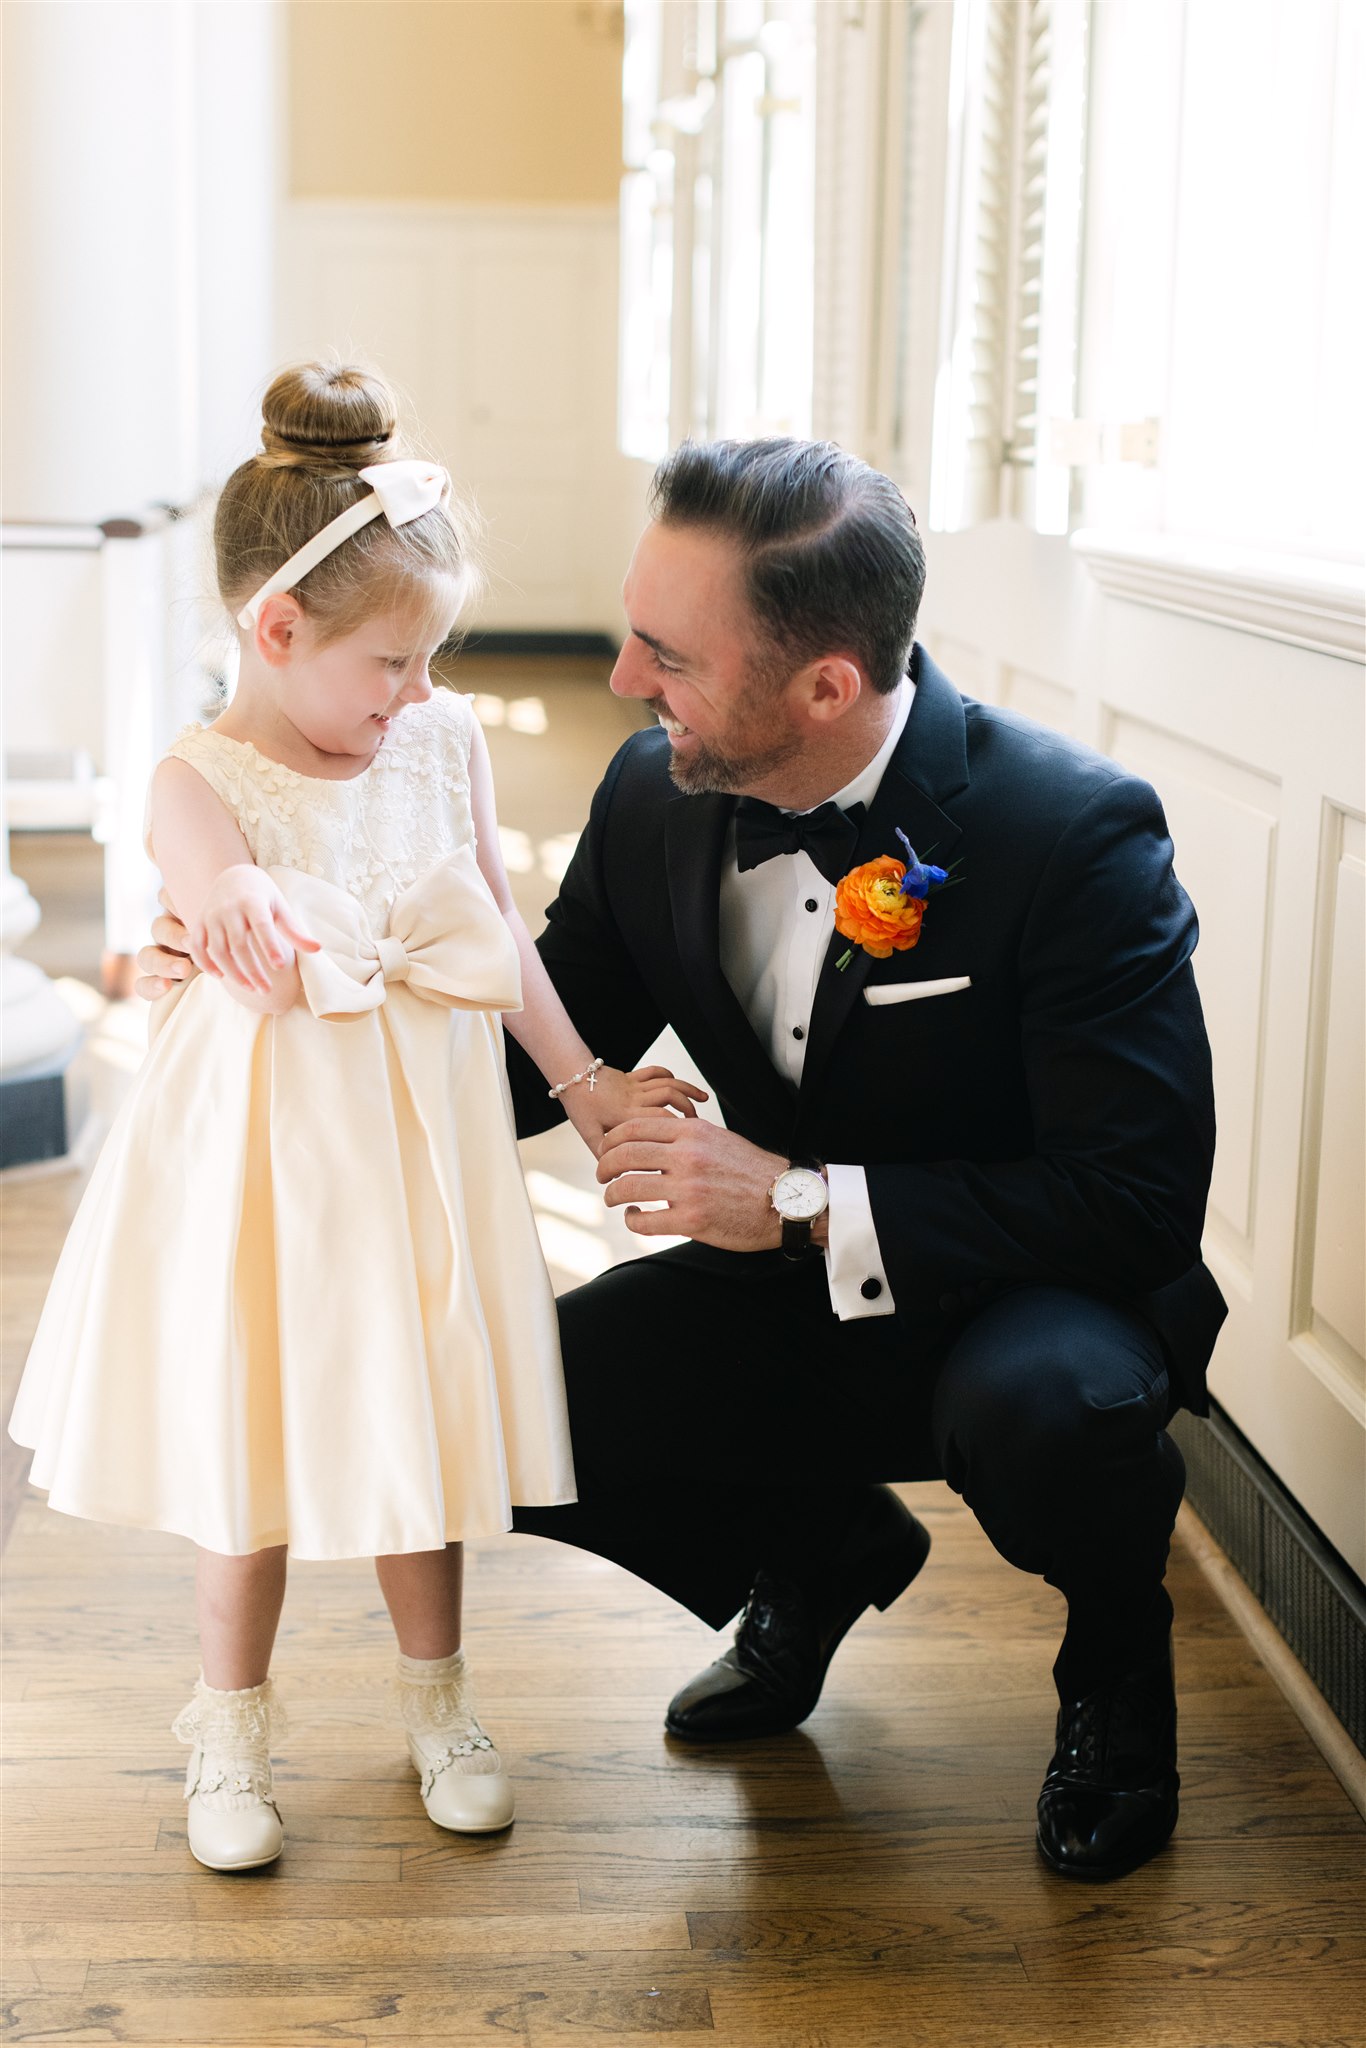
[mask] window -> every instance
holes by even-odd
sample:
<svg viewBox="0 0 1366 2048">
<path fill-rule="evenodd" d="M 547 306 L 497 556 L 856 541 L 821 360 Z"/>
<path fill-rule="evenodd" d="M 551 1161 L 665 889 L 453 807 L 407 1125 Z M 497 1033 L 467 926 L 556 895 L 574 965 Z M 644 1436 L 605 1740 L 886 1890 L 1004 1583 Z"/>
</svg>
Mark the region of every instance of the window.
<svg viewBox="0 0 1366 2048">
<path fill-rule="evenodd" d="M 930 523 L 950 530 L 998 516 L 1017 516 L 1045 532 L 1066 532 L 1069 516 L 1069 469 L 1054 448 L 1052 421 L 1072 419 L 1075 387 L 1089 7 L 1084 0 L 956 0 L 948 81 L 947 185 L 944 214 L 942 313 L 934 398 Z"/>
<path fill-rule="evenodd" d="M 1096 12 L 1082 367 L 1082 411 L 1098 423 L 1157 421 L 1156 461 L 1150 466 L 1092 461 L 1084 470 L 1084 521 L 1108 533 L 1150 533 L 1346 560 L 1366 543 L 1366 407 L 1358 357 L 1366 319 L 1366 165 L 1361 108 L 1366 101 L 1366 18 L 1358 0 L 1322 0 L 1290 9 L 1277 0 L 1187 0 L 1178 8 L 1154 8 L 1144 0 L 1108 0 Z"/>
<path fill-rule="evenodd" d="M 810 431 L 812 363 L 815 0 L 628 0 L 624 78 L 626 171 L 623 187 L 621 438 L 625 452 L 654 460 L 689 432 L 702 437 Z"/>
</svg>

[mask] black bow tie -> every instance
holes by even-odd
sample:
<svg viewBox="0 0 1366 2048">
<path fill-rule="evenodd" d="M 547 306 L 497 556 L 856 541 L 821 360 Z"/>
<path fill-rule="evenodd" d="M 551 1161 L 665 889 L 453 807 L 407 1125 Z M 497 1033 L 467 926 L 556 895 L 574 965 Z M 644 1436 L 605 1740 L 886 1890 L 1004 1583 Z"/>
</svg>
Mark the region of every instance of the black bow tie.
<svg viewBox="0 0 1366 2048">
<path fill-rule="evenodd" d="M 826 880 L 836 884 L 852 866 L 864 805 L 852 804 L 846 813 L 830 800 L 809 812 L 792 814 L 761 800 L 747 797 L 740 799 L 735 812 L 737 864 L 742 873 L 778 855 L 806 852 Z"/>
</svg>

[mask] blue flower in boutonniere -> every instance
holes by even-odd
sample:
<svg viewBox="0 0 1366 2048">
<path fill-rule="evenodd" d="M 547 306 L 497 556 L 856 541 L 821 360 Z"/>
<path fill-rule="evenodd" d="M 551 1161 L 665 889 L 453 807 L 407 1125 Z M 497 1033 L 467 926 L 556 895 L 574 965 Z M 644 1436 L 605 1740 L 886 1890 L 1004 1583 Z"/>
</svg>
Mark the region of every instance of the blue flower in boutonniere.
<svg viewBox="0 0 1366 2048">
<path fill-rule="evenodd" d="M 904 862 L 885 854 L 852 870 L 836 885 L 835 930 L 879 960 L 890 958 L 893 952 L 909 950 L 918 943 L 929 892 L 948 883 L 948 871 L 918 858 L 906 835 L 897 828 L 896 835 L 908 856 Z M 835 964 L 842 971 L 852 958 L 853 946 Z"/>
<path fill-rule="evenodd" d="M 931 889 L 943 886 L 948 880 L 948 871 L 931 863 L 922 863 L 918 858 L 906 835 L 898 828 L 894 833 L 905 849 L 906 857 L 904 873 L 899 889 L 904 896 L 924 902 Z"/>
</svg>

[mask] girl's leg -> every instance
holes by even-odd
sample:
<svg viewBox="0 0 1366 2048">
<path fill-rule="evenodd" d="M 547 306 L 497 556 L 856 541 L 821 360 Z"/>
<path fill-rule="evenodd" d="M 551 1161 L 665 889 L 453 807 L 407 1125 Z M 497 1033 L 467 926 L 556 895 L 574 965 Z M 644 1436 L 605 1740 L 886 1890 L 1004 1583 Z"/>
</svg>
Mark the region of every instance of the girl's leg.
<svg viewBox="0 0 1366 2048">
<path fill-rule="evenodd" d="M 214 1870 L 248 1870 L 272 1863 L 283 1849 L 283 1828 L 273 1794 L 271 1738 L 281 1724 L 268 1672 L 285 1589 L 286 1549 L 277 1546 L 242 1557 L 197 1550 L 196 1587 L 203 1671 L 190 1702 L 172 1725 L 173 1733 L 192 1750 L 186 1780 L 188 1845 L 199 1862 Z"/>
<path fill-rule="evenodd" d="M 394 1626 L 400 1651 L 409 1658 L 432 1660 L 449 1657 L 460 1649 L 463 1572 L 463 1545 L 454 1541 L 440 1550 L 376 1557 L 375 1564 L 380 1586 Z"/>
<path fill-rule="evenodd" d="M 397 1699 L 427 1813 L 437 1825 L 459 1832 L 483 1833 L 503 1829 L 514 1819 L 514 1802 L 497 1749 L 478 1721 L 461 1641 L 462 1547 L 458 1541 L 436 1551 L 377 1557 L 376 1572 L 398 1637 Z"/>
<path fill-rule="evenodd" d="M 209 1686 L 227 1692 L 261 1685 L 266 1680 L 286 1587 L 286 1547 L 276 1546 L 244 1556 L 229 1556 L 201 1549 L 197 1550 L 196 1591 L 204 1682 Z"/>
</svg>

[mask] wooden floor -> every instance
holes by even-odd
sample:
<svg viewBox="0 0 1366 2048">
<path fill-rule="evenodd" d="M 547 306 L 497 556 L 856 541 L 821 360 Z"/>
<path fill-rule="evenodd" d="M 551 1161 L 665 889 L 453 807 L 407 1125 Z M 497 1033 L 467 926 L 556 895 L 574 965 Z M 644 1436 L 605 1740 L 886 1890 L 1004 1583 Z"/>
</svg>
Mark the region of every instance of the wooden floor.
<svg viewBox="0 0 1366 2048">
<path fill-rule="evenodd" d="M 604 2048 L 657 2034 L 748 2048 L 1292 2048 L 1358 2048 L 1366 2038 L 1366 1827 L 1186 1551 L 1174 1556 L 1184 1791 L 1178 1836 L 1156 1863 L 1111 1888 L 1070 1887 L 1046 1873 L 1032 1850 L 1032 1809 L 1051 1738 L 1050 1662 L 1061 1628 L 1055 1597 L 1003 1564 L 944 1487 L 907 1488 L 936 1543 L 922 1579 L 888 1615 L 865 1618 L 839 1654 L 819 1710 L 801 1734 L 733 1751 L 693 1752 L 668 1744 L 659 1723 L 669 1692 L 713 1652 L 710 1632 L 622 1573 L 554 1546 L 519 1538 L 477 1547 L 469 1576 L 467 1637 L 486 1717 L 515 1772 L 520 1818 L 504 1839 L 456 1839 L 429 1825 L 385 1698 L 392 1640 L 369 1566 L 295 1566 L 275 1668 L 292 1723 L 276 1771 L 289 1846 L 274 1870 L 232 1878 L 205 1873 L 188 1857 L 181 1799 L 184 1755 L 167 1730 L 194 1677 L 191 1553 L 174 1539 L 108 1530 L 52 1514 L 18 1476 L 4 1567 L 6 1726 L 4 2030 L 14 2040 L 199 2044 Z M 11 1389 L 78 1186 L 71 1177 L 2 1183 L 5 1384 Z M 572 1262 L 595 1245 L 576 1159 L 553 1139 L 531 1158 Z"/>
</svg>

